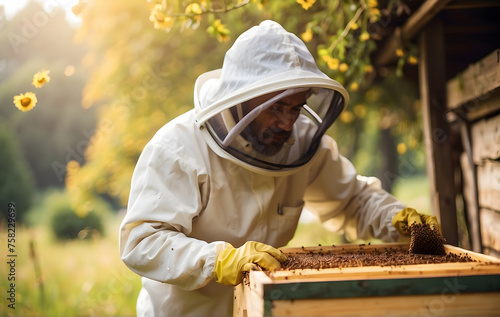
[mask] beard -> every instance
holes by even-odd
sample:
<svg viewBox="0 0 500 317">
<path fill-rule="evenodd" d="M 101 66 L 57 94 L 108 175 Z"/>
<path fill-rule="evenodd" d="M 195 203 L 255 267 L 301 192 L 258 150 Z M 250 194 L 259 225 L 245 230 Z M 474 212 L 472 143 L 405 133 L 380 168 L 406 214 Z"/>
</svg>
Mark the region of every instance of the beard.
<svg viewBox="0 0 500 317">
<path fill-rule="evenodd" d="M 278 153 L 281 149 L 286 140 L 291 136 L 291 132 L 278 128 L 268 128 L 264 130 L 260 133 L 253 133 L 248 127 L 243 131 L 242 136 L 249 141 L 250 141 L 254 149 L 261 154 L 268 156 L 272 156 Z"/>
</svg>

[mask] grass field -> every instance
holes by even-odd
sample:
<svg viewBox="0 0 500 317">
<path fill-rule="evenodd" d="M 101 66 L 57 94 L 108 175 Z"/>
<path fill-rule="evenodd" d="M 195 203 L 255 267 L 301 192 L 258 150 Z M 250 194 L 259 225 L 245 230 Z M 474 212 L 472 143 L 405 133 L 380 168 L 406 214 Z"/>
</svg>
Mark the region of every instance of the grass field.
<svg viewBox="0 0 500 317">
<path fill-rule="evenodd" d="M 1 272 L 5 272 L 1 278 L 0 287 L 4 290 L 0 307 L 0 316 L 135 316 L 135 305 L 140 286 L 140 279 L 121 262 L 118 252 L 118 233 L 119 219 L 117 218 L 106 226 L 106 236 L 92 240 L 82 240 L 63 242 L 54 241 L 49 231 L 45 227 L 31 228 L 16 227 L 15 260 L 15 310 L 8 307 L 10 303 L 5 295 L 10 288 L 8 277 L 8 262 L 11 258 L 7 256 L 7 234 L 4 223 L 0 232 L 0 260 L 4 265 Z M 394 191 L 395 196 L 418 210 L 429 211 L 428 186 L 426 177 L 413 177 L 399 181 Z M 288 246 L 303 246 L 340 244 L 344 242 L 342 237 L 325 229 L 316 221 L 300 223 L 294 238 Z M 34 257 L 30 250 L 30 242 L 34 245 Z"/>
<path fill-rule="evenodd" d="M 0 309 L 0 316 L 135 316 L 135 303 L 140 287 L 140 279 L 121 262 L 118 252 L 118 220 L 107 228 L 109 234 L 105 237 L 92 240 L 81 240 L 66 242 L 57 242 L 53 240 L 49 232 L 44 228 L 29 229 L 20 227 L 16 228 L 16 234 L 15 255 L 17 253 L 15 271 L 15 309 L 10 308 L 4 292 Z M 9 290 L 10 282 L 5 273 L 0 282 L 1 290 Z M 8 237 L 6 231 L 0 231 L 2 248 L 7 248 L 4 238 Z M 0 261 L 5 264 L 8 260 L 5 252 L 1 252 Z M 35 258 L 30 253 L 30 243 L 34 244 Z"/>
</svg>

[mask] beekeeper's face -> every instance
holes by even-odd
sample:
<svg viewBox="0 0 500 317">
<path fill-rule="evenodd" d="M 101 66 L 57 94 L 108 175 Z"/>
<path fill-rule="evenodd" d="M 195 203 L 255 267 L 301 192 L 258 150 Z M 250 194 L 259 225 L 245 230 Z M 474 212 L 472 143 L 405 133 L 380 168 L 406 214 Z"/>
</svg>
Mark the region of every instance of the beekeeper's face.
<svg viewBox="0 0 500 317">
<path fill-rule="evenodd" d="M 286 140 L 290 137 L 293 125 L 299 116 L 302 108 L 306 102 L 307 90 L 284 98 L 278 101 L 258 115 L 249 125 L 245 130 L 243 134 L 245 138 L 251 142 L 255 150 L 266 155 L 274 155 L 280 150 Z M 281 91 L 264 95 L 253 99 L 243 104 L 243 111 L 247 113 L 264 102 L 281 93 Z"/>
</svg>

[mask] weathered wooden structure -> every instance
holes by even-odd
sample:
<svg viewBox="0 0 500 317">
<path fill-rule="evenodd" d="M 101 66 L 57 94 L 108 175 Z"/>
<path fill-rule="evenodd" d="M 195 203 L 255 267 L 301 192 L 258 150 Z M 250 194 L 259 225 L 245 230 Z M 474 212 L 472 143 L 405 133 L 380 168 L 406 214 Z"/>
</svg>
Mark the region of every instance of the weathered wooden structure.
<svg viewBox="0 0 500 317">
<path fill-rule="evenodd" d="M 500 18 L 500 0 L 427 0 L 409 2 L 413 13 L 402 19 L 395 18 L 387 23 L 383 34 L 384 38 L 374 57 L 374 63 L 380 68 L 391 68 L 397 59 L 395 52 L 401 43 L 417 43 L 421 57 L 417 68 L 405 70 L 406 75 L 418 81 L 423 114 L 423 125 L 427 159 L 427 167 L 431 188 L 431 200 L 433 211 L 440 220 L 444 236 L 450 244 L 498 256 L 500 255 L 500 131 Z M 464 218 L 466 226 L 460 225 Z"/>
<path fill-rule="evenodd" d="M 463 148 L 460 158 L 460 169 L 462 174 L 463 192 L 467 215 L 470 220 L 469 232 L 471 239 L 472 249 L 489 254 L 500 256 L 500 114 L 500 90 L 496 89 L 500 86 L 500 49 L 497 49 L 480 61 L 471 65 L 458 76 L 448 81 L 447 85 L 448 103 L 448 108 L 455 117 L 454 123 L 459 125 Z"/>
<path fill-rule="evenodd" d="M 251 271 L 246 280 L 235 288 L 234 316 L 343 316 L 409 316 L 452 315 L 468 316 L 497 315 L 500 309 L 500 259 L 446 245 L 447 252 L 468 255 L 478 262 L 426 264 L 393 266 L 375 266 L 334 268 L 317 270 L 311 269 L 266 272 L 262 271 Z M 320 250 L 335 253 L 356 252 L 372 252 L 389 247 L 408 250 L 409 245 L 399 244 L 367 246 L 349 245 L 332 247 L 292 248 L 284 249 L 284 253 L 303 253 Z"/>
</svg>

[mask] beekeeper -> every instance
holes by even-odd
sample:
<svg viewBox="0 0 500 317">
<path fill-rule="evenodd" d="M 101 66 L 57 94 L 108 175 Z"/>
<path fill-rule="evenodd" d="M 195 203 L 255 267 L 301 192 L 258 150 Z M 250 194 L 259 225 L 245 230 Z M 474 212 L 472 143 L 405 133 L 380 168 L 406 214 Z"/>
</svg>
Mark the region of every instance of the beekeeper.
<svg viewBox="0 0 500 317">
<path fill-rule="evenodd" d="M 250 270 L 255 263 L 269 270 L 279 268 L 286 257 L 278 248 L 286 245 L 294 234 L 303 207 L 316 214 L 326 226 L 353 239 L 374 237 L 387 241 L 396 241 L 409 220 L 437 224 L 435 217 L 422 216 L 381 189 L 378 179 L 359 176 L 350 162 L 338 153 L 336 142 L 324 133 L 348 104 L 349 96 L 344 87 L 321 72 L 303 42 L 273 21 L 264 21 L 241 35 L 226 54 L 222 68 L 201 75 L 195 84 L 194 100 L 195 108 L 173 120 L 160 129 L 143 150 L 133 174 L 128 209 L 120 230 L 120 251 L 122 259 L 128 267 L 142 277 L 142 286 L 137 303 L 137 313 L 141 316 L 232 316 L 233 289 L 242 279 L 242 272 Z"/>
</svg>

